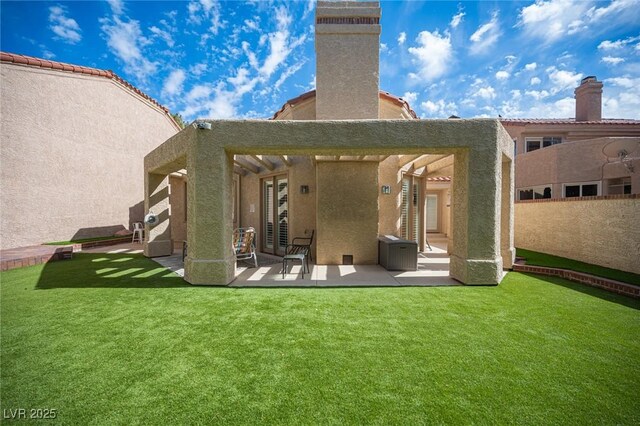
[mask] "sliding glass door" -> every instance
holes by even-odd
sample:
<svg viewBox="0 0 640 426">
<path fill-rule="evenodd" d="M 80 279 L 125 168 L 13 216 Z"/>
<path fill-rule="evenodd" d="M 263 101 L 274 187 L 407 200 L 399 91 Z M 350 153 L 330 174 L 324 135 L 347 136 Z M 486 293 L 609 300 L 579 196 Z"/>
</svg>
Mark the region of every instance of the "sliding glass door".
<svg viewBox="0 0 640 426">
<path fill-rule="evenodd" d="M 278 255 L 284 255 L 288 241 L 288 180 L 286 175 L 282 175 L 262 179 L 262 225 L 263 229 L 262 236 L 262 250 L 267 253 Z"/>
</svg>

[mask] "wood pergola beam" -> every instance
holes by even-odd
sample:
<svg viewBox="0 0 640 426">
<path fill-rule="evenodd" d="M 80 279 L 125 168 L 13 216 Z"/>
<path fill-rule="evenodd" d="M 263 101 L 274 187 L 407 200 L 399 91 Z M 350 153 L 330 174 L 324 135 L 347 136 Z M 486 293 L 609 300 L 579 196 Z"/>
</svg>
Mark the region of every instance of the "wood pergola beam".
<svg viewBox="0 0 640 426">
<path fill-rule="evenodd" d="M 291 167 L 291 163 L 292 164 L 290 159 L 289 156 L 285 155 L 280 155 L 279 157 L 284 164 L 288 167 Z"/>
<path fill-rule="evenodd" d="M 272 171 L 275 169 L 275 165 L 271 162 L 264 157 L 266 156 L 260 155 L 251 155 L 251 157 L 270 171 Z"/>
<path fill-rule="evenodd" d="M 423 155 L 400 155 L 398 161 L 398 167 L 402 168 L 406 165 L 422 156 Z"/>
<path fill-rule="evenodd" d="M 432 163 L 426 166 L 425 174 L 429 174 L 435 172 L 445 167 L 452 166 L 454 162 L 454 157 L 453 155 L 449 155 Z"/>
<path fill-rule="evenodd" d="M 238 156 L 234 156 L 234 163 L 242 168 L 255 174 L 259 174 L 259 167 L 253 164 L 239 159 Z"/>
</svg>

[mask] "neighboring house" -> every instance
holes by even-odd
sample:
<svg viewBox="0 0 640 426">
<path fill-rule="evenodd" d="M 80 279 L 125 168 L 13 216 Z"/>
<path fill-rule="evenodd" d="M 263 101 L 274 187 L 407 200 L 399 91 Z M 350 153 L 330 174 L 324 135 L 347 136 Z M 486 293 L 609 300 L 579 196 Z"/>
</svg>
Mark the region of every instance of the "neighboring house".
<svg viewBox="0 0 640 426">
<path fill-rule="evenodd" d="M 233 280 L 236 267 L 230 245 L 233 227 L 253 227 L 257 229 L 259 251 L 281 255 L 293 237 L 315 234 L 313 257 L 317 264 L 376 264 L 378 260 L 378 235 L 394 234 L 417 242 L 420 250 L 426 249 L 426 230 L 448 232 L 451 276 L 467 284 L 496 284 L 501 281 L 503 267 L 509 268 L 513 260 L 513 141 L 497 120 L 418 120 L 406 101 L 379 90 L 379 58 L 380 10 L 378 2 L 318 2 L 316 12 L 316 89 L 290 100 L 269 120 L 218 120 L 190 126 L 144 157 L 147 186 L 145 209 L 159 216 L 159 224 L 148 226 L 149 240 L 145 242 L 145 254 L 152 257 L 171 254 L 175 240 L 187 240 L 189 248 L 185 264 L 185 279 L 192 284 L 226 284 Z"/>
<path fill-rule="evenodd" d="M 0 224 L 2 249 L 77 238 L 108 236 L 143 219 L 143 158 L 146 153 L 180 130 L 167 109 L 110 71 L 68 64 L 21 55 L 1 52 L 0 57 L 1 146 L 0 197 L 1 201 Z"/>
<path fill-rule="evenodd" d="M 574 119 L 516 119 L 502 118 L 501 122 L 516 143 L 515 183 L 517 200 L 632 194 L 640 194 L 640 120 L 618 119 L 603 119 L 601 112 L 602 82 L 597 81 L 596 77 L 591 76 L 583 79 L 580 86 L 575 90 L 576 102 L 576 115 Z M 602 151 L 609 147 L 616 152 L 625 147 L 636 147 L 634 152 L 622 162 L 614 156 L 608 156 Z"/>
</svg>

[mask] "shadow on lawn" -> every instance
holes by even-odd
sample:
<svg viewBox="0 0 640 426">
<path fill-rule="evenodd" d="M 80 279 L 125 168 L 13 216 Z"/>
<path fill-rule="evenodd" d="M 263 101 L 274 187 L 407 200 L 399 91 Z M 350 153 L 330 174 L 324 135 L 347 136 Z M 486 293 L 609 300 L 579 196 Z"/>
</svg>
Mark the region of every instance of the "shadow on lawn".
<svg viewBox="0 0 640 426">
<path fill-rule="evenodd" d="M 93 253 L 74 253 L 73 259 L 45 263 L 36 285 L 37 289 L 74 288 L 162 288 L 191 287 L 179 276 L 153 261 L 140 254 L 121 253 L 115 254 Z"/>
<path fill-rule="evenodd" d="M 638 310 L 640 310 L 640 300 L 638 300 L 628 296 L 621 295 L 598 288 L 589 286 L 584 284 L 576 283 L 562 278 L 536 274 L 526 273 L 521 273 L 525 275 L 548 282 L 548 283 L 557 285 L 604 300 L 615 303 Z"/>
</svg>

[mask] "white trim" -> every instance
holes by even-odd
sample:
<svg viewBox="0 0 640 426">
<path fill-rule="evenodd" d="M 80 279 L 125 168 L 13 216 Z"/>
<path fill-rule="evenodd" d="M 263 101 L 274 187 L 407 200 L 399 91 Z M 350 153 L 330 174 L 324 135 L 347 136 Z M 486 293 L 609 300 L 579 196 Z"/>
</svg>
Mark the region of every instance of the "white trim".
<svg viewBox="0 0 640 426">
<path fill-rule="evenodd" d="M 602 195 L 602 181 L 589 181 L 585 182 L 581 182 L 563 183 L 562 188 L 562 198 L 576 198 L 574 197 L 566 197 L 566 186 L 579 186 L 580 188 L 579 197 L 583 197 L 583 186 L 588 185 L 597 185 L 597 192 L 596 196 Z"/>
<path fill-rule="evenodd" d="M 547 136 L 525 137 L 524 151 L 525 153 L 534 151 L 545 148 L 548 148 L 544 146 L 544 139 L 547 138 L 556 138 L 560 140 L 560 142 L 551 145 L 549 146 L 553 146 L 562 143 L 564 141 L 562 136 L 557 136 L 545 135 Z M 541 146 L 537 149 L 529 151 L 528 146 L 528 142 L 539 142 Z"/>
<path fill-rule="evenodd" d="M 541 185 L 538 185 L 526 187 L 517 188 L 516 191 L 516 199 L 519 201 L 523 201 L 520 197 L 520 192 L 523 191 L 528 191 L 530 190 L 534 192 L 533 198 L 531 199 L 536 199 L 535 196 L 535 192 L 540 192 L 544 193 L 544 189 L 549 188 L 550 188 L 551 192 L 551 194 L 550 198 L 553 198 L 553 185 L 551 184 L 545 184 Z M 543 198 L 536 198 L 539 199 L 545 199 Z"/>
</svg>

